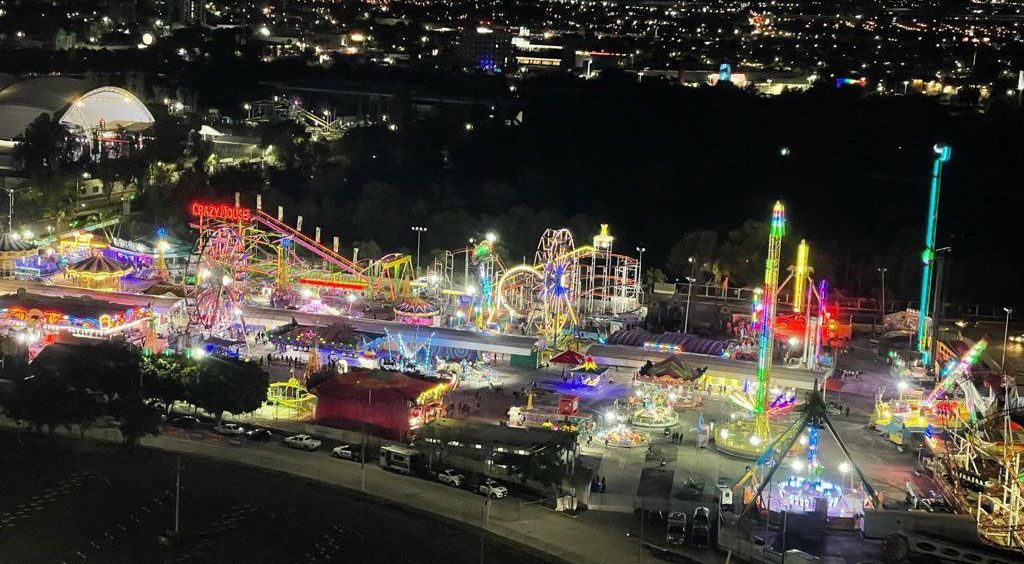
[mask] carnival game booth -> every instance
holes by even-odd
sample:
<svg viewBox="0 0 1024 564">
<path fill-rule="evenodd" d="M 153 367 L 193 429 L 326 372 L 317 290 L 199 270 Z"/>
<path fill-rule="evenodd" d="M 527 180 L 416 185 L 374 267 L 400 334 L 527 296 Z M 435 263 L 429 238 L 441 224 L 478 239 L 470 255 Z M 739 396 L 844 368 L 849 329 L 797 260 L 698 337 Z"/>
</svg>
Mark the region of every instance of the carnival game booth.
<svg viewBox="0 0 1024 564">
<path fill-rule="evenodd" d="M 14 278 L 16 270 L 16 261 L 20 261 L 37 254 L 36 246 L 20 239 L 10 233 L 0 234 L 0 278 Z"/>
<path fill-rule="evenodd" d="M 68 264 L 74 264 L 82 261 L 105 249 L 107 245 L 101 241 L 96 241 L 93 233 L 82 231 L 77 231 L 65 237 L 58 238 L 56 246 L 57 254 Z"/>
<path fill-rule="evenodd" d="M 352 328 L 348 323 L 338 322 L 327 326 L 316 326 L 296 324 L 287 324 L 267 332 L 268 340 L 280 349 L 290 348 L 303 352 L 308 352 L 311 348 L 316 347 L 330 356 L 335 355 L 351 358 L 359 357 L 367 337 Z"/>
<path fill-rule="evenodd" d="M 332 375 L 319 382 L 311 382 L 310 391 L 318 397 L 314 417 L 317 424 L 344 429 L 359 430 L 365 425 L 367 431 L 375 435 L 394 440 L 408 440 L 411 431 L 443 415 L 442 395 L 449 389 L 450 381 L 419 377 L 399 372 L 360 368 L 344 373 Z"/>
<path fill-rule="evenodd" d="M 591 428 L 592 415 L 580 413 L 579 404 L 579 396 L 566 394 L 558 394 L 556 403 L 534 404 L 534 393 L 527 395 L 527 406 L 514 406 L 509 408 L 507 423 L 509 427 L 518 428 L 543 428 L 571 432 Z"/>
<path fill-rule="evenodd" d="M 65 269 L 65 276 L 78 287 L 109 291 L 115 291 L 121 288 L 121 278 L 130 273 L 131 267 L 108 258 L 100 254 L 96 254 Z"/>
<path fill-rule="evenodd" d="M 110 239 L 110 246 L 102 251 L 105 257 L 130 266 L 136 271 L 135 276 L 142 279 L 181 279 L 184 275 L 193 246 L 164 232 L 154 237 L 146 237 L 129 240 L 116 237 Z"/>
<path fill-rule="evenodd" d="M 59 340 L 62 334 L 84 338 L 105 339 L 122 334 L 131 341 L 143 343 L 149 330 L 148 323 L 155 320 L 156 316 L 149 307 L 138 307 L 93 299 L 89 297 L 61 297 L 30 294 L 21 289 L 17 293 L 0 296 L 0 331 L 20 338 L 23 343 L 40 347 Z"/>
</svg>

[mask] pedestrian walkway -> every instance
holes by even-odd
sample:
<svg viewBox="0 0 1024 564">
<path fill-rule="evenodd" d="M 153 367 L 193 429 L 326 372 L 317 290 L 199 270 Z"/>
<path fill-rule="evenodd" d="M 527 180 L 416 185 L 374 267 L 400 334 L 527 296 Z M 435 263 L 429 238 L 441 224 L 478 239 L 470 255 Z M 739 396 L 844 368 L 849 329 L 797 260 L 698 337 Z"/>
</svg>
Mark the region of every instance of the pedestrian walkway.
<svg viewBox="0 0 1024 564">
<path fill-rule="evenodd" d="M 605 481 L 605 494 L 636 495 L 639 487 L 646 451 L 642 448 L 630 449 L 615 447 L 606 447 L 595 440 L 590 447 L 584 448 L 583 453 L 590 456 L 599 457 L 600 461 L 595 472 L 595 476 Z"/>
</svg>

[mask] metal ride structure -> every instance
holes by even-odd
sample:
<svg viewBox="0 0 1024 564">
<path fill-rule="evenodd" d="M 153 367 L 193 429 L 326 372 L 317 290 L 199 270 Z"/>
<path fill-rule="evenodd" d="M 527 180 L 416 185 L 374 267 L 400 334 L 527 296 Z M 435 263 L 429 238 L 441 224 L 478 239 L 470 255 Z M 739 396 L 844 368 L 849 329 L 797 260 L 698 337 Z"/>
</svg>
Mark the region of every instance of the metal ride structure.
<svg viewBox="0 0 1024 564">
<path fill-rule="evenodd" d="M 770 226 L 768 254 L 765 269 L 761 331 L 758 354 L 757 373 L 758 382 L 755 397 L 755 434 L 758 440 L 750 442 L 765 445 L 770 438 L 770 426 L 768 418 L 769 401 L 768 392 L 770 388 L 771 374 L 774 350 L 774 336 L 782 239 L 785 234 L 785 210 L 781 201 L 777 201 L 773 208 Z"/>
<path fill-rule="evenodd" d="M 934 402 L 961 392 L 967 407 L 965 421 L 961 410 L 947 411 L 942 434 L 926 432 L 926 440 L 936 455 L 933 469 L 945 496 L 955 510 L 975 517 L 979 536 L 1000 547 L 1024 552 L 1024 452 L 1024 445 L 1014 442 L 1015 431 L 1012 416 L 1024 414 L 1024 408 L 1015 402 L 1012 378 L 1004 376 L 1002 408 L 998 407 L 997 399 L 992 393 L 987 397 L 980 395 L 971 375 L 971 367 L 977 362 L 987 345 L 987 339 L 981 339 L 961 357 L 950 361 L 940 375 L 942 379 L 928 396 L 927 401 Z"/>
<path fill-rule="evenodd" d="M 932 295 L 932 288 L 933 264 L 935 257 L 935 246 L 943 164 L 949 161 L 951 156 L 951 147 L 941 144 L 936 144 L 933 148 L 936 155 L 933 165 L 930 188 L 929 207 L 925 237 L 925 247 L 921 256 L 923 265 L 920 298 L 920 309 L 917 333 L 917 347 L 922 356 L 923 363 L 930 374 L 928 354 L 929 346 L 929 338 L 927 328 L 927 317 L 929 312 Z"/>
<path fill-rule="evenodd" d="M 188 311 L 188 327 L 197 327 L 210 333 L 223 334 L 233 326 L 244 327 L 241 317 L 241 308 L 245 300 L 244 289 L 245 279 L 248 275 L 248 253 L 241 229 L 223 224 L 208 225 L 200 217 L 200 233 L 193 253 L 190 257 L 186 291 L 192 306 Z"/>
<path fill-rule="evenodd" d="M 785 210 L 782 202 L 776 202 L 773 207 L 770 226 L 768 252 L 765 267 L 764 282 L 758 314 L 760 333 L 758 342 L 757 383 L 752 399 L 745 388 L 742 394 L 733 394 L 732 401 L 744 409 L 743 413 L 733 415 L 719 431 L 715 441 L 716 448 L 731 455 L 757 459 L 772 441 L 772 416 L 783 413 L 793 406 L 795 397 L 788 401 L 780 394 L 772 393 L 771 379 L 776 327 L 776 309 L 780 287 L 778 283 L 781 259 L 781 245 L 785 232 Z M 803 249 L 798 255 L 798 269 L 809 270 L 806 264 L 807 250 Z"/>
<path fill-rule="evenodd" d="M 508 323 L 521 324 L 523 330 L 544 336 L 549 349 L 561 349 L 575 329 L 583 323 L 593 322 L 599 318 L 635 312 L 641 309 L 641 291 L 639 281 L 639 262 L 634 258 L 612 253 L 612 236 L 608 234 L 607 224 L 602 224 L 600 235 L 594 236 L 594 244 L 577 247 L 569 229 L 547 229 L 541 236 L 532 265 L 521 265 L 508 269 L 497 282 L 497 306 L 490 311 L 488 322 L 493 323 L 503 316 Z"/>
<path fill-rule="evenodd" d="M 796 507 L 805 511 L 814 508 L 814 498 L 828 500 L 827 511 L 839 500 L 845 501 L 848 494 L 844 494 L 842 485 L 829 482 L 822 478 L 823 465 L 818 457 L 818 439 L 821 431 L 826 430 L 837 443 L 846 460 L 840 467 L 851 468 L 860 480 L 867 498 L 856 498 L 861 505 L 853 510 L 863 512 L 863 503 L 869 500 L 877 507 L 882 507 L 874 489 L 866 479 L 850 452 L 829 419 L 827 407 L 816 382 L 814 389 L 808 393 L 804 413 L 768 445 L 758 460 L 731 488 L 735 491 L 742 488 L 747 481 L 755 479 L 758 472 L 769 469 L 763 479 L 757 481 L 756 491 L 749 498 L 736 520 L 740 521 L 756 503 L 761 503 L 761 510 L 772 511 L 771 501 L 766 501 L 762 495 L 787 457 L 796 454 L 797 440 L 806 441 L 805 460 L 796 459 L 791 466 L 796 471 L 806 470 L 806 477 L 792 477 L 781 483 L 776 484 L 775 489 L 796 485 L 803 491 L 794 495 L 797 501 L 811 502 Z M 789 510 L 784 506 L 773 510 Z"/>
<path fill-rule="evenodd" d="M 449 313 L 450 308 L 454 310 L 454 317 L 460 320 L 459 325 L 471 325 L 479 329 L 489 322 L 492 312 L 497 306 L 497 297 L 495 293 L 497 282 L 504 276 L 506 268 L 499 255 L 494 251 L 495 237 L 490 234 L 480 242 L 472 239 L 465 248 L 447 251 L 443 257 L 437 257 L 433 266 L 429 267 L 421 294 L 437 302 L 443 313 Z M 457 278 L 456 271 L 460 268 L 457 264 L 459 255 L 463 256 L 461 279 L 461 285 L 456 283 Z"/>
<path fill-rule="evenodd" d="M 259 198 L 255 209 L 241 207 L 236 196 L 236 205 L 193 203 L 190 209 L 199 233 L 186 275 L 186 289 L 187 333 L 240 338 L 244 332 L 238 331 L 245 326 L 241 318 L 242 305 L 250 303 L 279 307 L 293 305 L 300 295 L 296 290 L 300 285 L 322 290 L 338 290 L 372 295 L 376 290 L 392 299 L 408 293 L 407 286 L 401 277 L 401 260 L 393 256 L 386 261 L 387 268 L 365 269 L 337 253 L 338 239 L 334 239 L 334 250 L 321 245 L 319 227 L 313 239 L 301 232 L 301 215 L 295 229 L 283 222 L 283 209 L 279 207 L 277 219 L 263 212 Z"/>
<path fill-rule="evenodd" d="M 350 121 L 345 121 L 344 117 L 336 116 L 332 118 L 329 112 L 319 115 L 302 107 L 298 100 L 284 100 L 276 98 L 272 100 L 259 100 L 246 105 L 250 115 L 246 120 L 255 123 L 267 122 L 279 120 L 290 120 L 304 126 L 307 132 L 313 135 L 314 139 L 319 138 L 331 140 L 341 137 L 346 129 L 354 124 Z"/>
</svg>

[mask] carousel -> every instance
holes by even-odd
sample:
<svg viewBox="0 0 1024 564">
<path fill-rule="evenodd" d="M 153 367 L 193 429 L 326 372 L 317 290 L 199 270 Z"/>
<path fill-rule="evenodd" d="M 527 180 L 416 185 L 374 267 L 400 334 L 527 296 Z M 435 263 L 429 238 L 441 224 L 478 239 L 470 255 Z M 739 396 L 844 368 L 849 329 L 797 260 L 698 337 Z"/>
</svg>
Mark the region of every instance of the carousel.
<svg viewBox="0 0 1024 564">
<path fill-rule="evenodd" d="M 11 233 L 0 234 L 0 278 L 14 278 L 16 267 L 15 261 L 22 260 L 37 253 L 36 246 L 21 240 Z"/>
<path fill-rule="evenodd" d="M 100 290 L 115 291 L 120 288 L 121 278 L 131 272 L 131 268 L 114 260 L 107 258 L 100 254 L 97 254 L 65 268 L 65 276 L 78 287 Z"/>
<path fill-rule="evenodd" d="M 596 434 L 595 439 L 599 442 L 609 447 L 630 448 L 636 448 L 645 447 L 650 444 L 650 436 L 648 433 L 636 431 L 630 427 L 623 425 L 603 429 Z"/>
<path fill-rule="evenodd" d="M 630 420 L 632 424 L 639 427 L 654 428 L 665 428 L 675 426 L 679 421 L 679 417 L 674 408 L 675 402 L 678 398 L 676 392 L 649 384 L 641 384 L 637 389 L 634 395 L 630 397 Z"/>
</svg>

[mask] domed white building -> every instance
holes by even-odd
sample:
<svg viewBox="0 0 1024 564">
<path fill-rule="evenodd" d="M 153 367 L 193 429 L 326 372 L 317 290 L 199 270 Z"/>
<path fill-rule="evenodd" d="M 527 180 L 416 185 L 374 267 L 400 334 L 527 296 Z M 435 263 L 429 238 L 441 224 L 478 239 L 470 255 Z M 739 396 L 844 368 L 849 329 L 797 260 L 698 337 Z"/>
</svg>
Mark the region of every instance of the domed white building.
<svg viewBox="0 0 1024 564">
<path fill-rule="evenodd" d="M 43 113 L 54 115 L 73 132 L 89 134 L 105 131 L 139 131 L 149 128 L 154 122 L 153 116 L 142 102 L 130 92 L 121 88 L 110 86 L 92 88 L 85 80 L 56 76 L 37 77 L 23 80 L 13 75 L 0 73 L 0 141 L 10 142 L 23 133 L 30 123 Z"/>
</svg>

